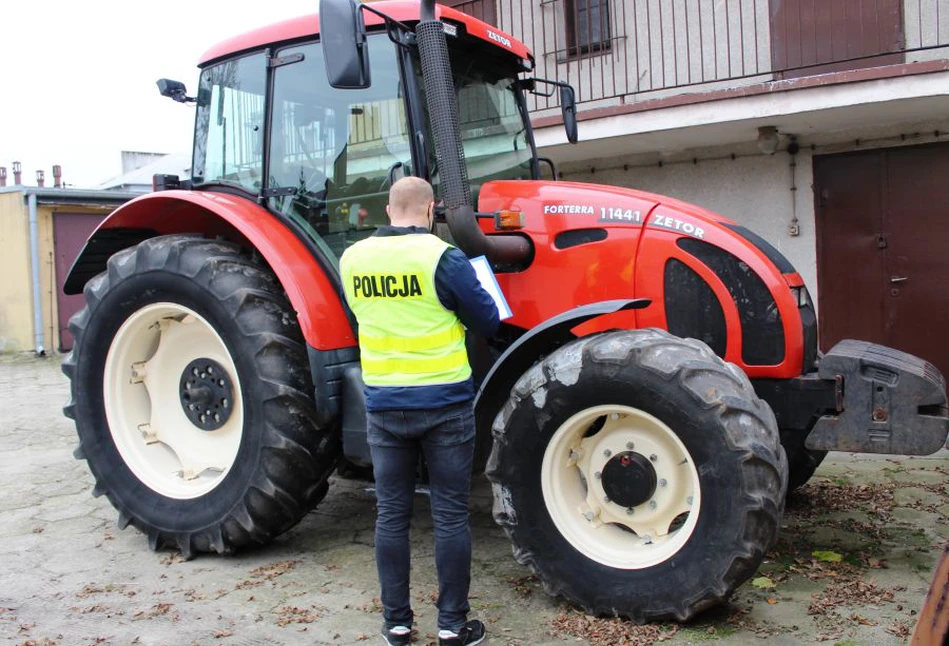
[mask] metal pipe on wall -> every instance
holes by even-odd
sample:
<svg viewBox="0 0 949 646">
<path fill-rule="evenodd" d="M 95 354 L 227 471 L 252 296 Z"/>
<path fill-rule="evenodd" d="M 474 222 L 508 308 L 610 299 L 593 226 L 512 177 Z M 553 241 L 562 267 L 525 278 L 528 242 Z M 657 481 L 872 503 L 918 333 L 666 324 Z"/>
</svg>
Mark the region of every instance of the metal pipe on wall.
<svg viewBox="0 0 949 646">
<path fill-rule="evenodd" d="M 32 296 L 34 319 L 34 335 L 35 351 L 38 356 L 45 356 L 45 334 L 43 328 L 43 320 L 42 299 L 40 277 L 39 242 L 37 204 L 37 198 L 35 193 L 29 193 L 28 198 L 29 227 L 32 279 Z"/>
</svg>

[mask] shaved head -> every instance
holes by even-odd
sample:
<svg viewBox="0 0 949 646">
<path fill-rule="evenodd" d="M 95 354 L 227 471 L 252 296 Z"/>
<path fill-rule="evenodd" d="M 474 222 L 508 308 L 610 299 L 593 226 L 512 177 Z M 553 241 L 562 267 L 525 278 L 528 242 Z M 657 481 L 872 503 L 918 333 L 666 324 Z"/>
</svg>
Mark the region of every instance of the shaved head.
<svg viewBox="0 0 949 646">
<path fill-rule="evenodd" d="M 391 187 L 389 193 L 389 203 L 387 207 L 387 212 L 393 225 L 400 226 L 407 226 L 412 225 L 427 226 L 430 207 L 434 200 L 433 190 L 430 184 L 422 178 L 408 176 L 398 180 Z"/>
</svg>

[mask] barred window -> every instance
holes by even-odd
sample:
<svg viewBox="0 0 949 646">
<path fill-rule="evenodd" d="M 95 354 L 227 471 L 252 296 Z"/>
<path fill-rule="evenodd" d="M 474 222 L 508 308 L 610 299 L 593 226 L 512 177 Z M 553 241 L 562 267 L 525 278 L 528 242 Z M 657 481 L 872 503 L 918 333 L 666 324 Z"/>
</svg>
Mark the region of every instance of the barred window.
<svg viewBox="0 0 949 646">
<path fill-rule="evenodd" d="M 609 0 L 564 0 L 566 39 L 568 57 L 573 57 L 609 51 L 611 44 L 611 34 Z"/>
</svg>

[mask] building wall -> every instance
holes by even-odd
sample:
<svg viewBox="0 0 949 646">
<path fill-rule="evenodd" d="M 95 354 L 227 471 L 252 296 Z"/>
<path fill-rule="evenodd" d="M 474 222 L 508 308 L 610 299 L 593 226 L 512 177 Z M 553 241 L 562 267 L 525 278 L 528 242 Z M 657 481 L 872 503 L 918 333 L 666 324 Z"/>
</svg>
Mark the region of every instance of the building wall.
<svg viewBox="0 0 949 646">
<path fill-rule="evenodd" d="M 0 194 L 0 340 L 0 352 L 23 351 L 33 348 L 31 290 L 29 246 L 29 223 L 27 206 L 22 192 Z"/>
<path fill-rule="evenodd" d="M 29 231 L 29 212 L 25 195 L 19 192 L 0 193 L 0 353 L 35 350 L 33 319 L 33 288 Z M 60 346 L 58 319 L 58 299 L 60 287 L 57 283 L 55 261 L 54 214 L 58 211 L 70 213 L 87 213 L 105 216 L 111 211 L 111 207 L 82 206 L 60 206 L 39 204 L 37 208 L 37 225 L 40 277 L 39 286 L 43 320 L 44 350 L 50 354 Z"/>
</svg>

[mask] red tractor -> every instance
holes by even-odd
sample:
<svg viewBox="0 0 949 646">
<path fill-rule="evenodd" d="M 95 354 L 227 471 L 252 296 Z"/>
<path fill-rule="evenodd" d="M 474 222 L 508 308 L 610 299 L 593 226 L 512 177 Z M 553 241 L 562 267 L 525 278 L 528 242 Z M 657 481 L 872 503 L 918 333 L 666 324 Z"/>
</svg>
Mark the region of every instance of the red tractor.
<svg viewBox="0 0 949 646">
<path fill-rule="evenodd" d="M 337 261 L 345 248 L 387 221 L 384 208 L 390 183 L 406 173 L 431 180 L 443 203 L 442 226 L 469 256 L 488 255 L 513 312 L 495 339 L 470 339 L 470 356 L 481 386 L 476 405 L 480 462 L 494 486 L 494 516 L 513 542 L 515 558 L 538 573 L 546 588 L 592 611 L 643 621 L 667 617 L 683 620 L 724 599 L 753 574 L 778 533 L 786 492 L 808 480 L 827 450 L 928 454 L 944 446 L 949 428 L 944 380 L 931 364 L 891 349 L 849 340 L 820 356 L 815 311 L 801 277 L 783 256 L 761 238 L 724 217 L 676 200 L 625 188 L 541 180 L 541 165 L 524 95 L 559 92 L 568 138 L 577 140 L 573 90 L 560 82 L 529 78 L 533 55 L 512 36 L 433 1 L 359 4 L 353 0 L 323 0 L 320 14 L 264 27 L 215 46 L 204 57 L 195 98 L 178 82 L 160 80 L 162 94 L 196 106 L 192 178 L 156 177 L 156 192 L 132 200 L 112 214 L 87 241 L 65 284 L 66 293 L 84 292 L 86 305 L 69 323 L 77 343 L 63 366 L 73 391 L 65 413 L 76 421 L 80 443 L 75 455 L 88 461 L 98 495 L 105 494 L 119 512 L 119 524 L 140 528 L 154 549 L 226 553 L 267 543 L 296 523 L 327 494 L 329 475 L 341 464 L 370 467 L 355 325 L 343 302 Z"/>
</svg>

